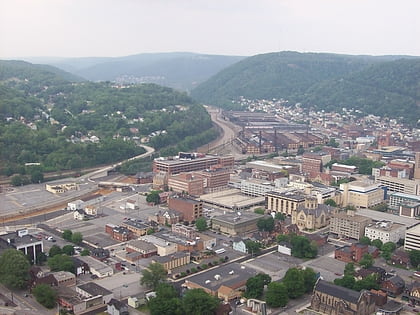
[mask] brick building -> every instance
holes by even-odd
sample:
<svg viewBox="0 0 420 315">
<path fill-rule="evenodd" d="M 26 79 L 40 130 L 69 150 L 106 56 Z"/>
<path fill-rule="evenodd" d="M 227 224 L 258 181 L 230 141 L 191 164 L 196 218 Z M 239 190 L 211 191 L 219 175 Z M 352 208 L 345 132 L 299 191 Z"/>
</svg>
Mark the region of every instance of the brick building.
<svg viewBox="0 0 420 315">
<path fill-rule="evenodd" d="M 168 206 L 170 210 L 174 210 L 183 213 L 184 221 L 191 222 L 195 221 L 195 220 L 203 215 L 203 202 L 195 200 L 190 198 L 177 196 L 171 196 L 168 200 Z"/>
<path fill-rule="evenodd" d="M 314 177 L 321 173 L 324 165 L 330 161 L 331 161 L 331 155 L 324 152 L 313 152 L 309 153 L 305 153 L 303 156 L 302 171 L 305 175 L 309 175 L 310 177 Z"/>
<path fill-rule="evenodd" d="M 105 226 L 105 232 L 111 236 L 114 239 L 118 241 L 123 242 L 130 240 L 132 238 L 132 234 L 127 228 L 121 227 L 110 223 Z"/>
<path fill-rule="evenodd" d="M 172 191 L 180 193 L 186 193 L 190 195 L 197 196 L 202 195 L 204 191 L 203 182 L 203 178 L 196 173 L 182 173 L 178 174 L 169 176 L 168 181 L 168 186 Z"/>
</svg>

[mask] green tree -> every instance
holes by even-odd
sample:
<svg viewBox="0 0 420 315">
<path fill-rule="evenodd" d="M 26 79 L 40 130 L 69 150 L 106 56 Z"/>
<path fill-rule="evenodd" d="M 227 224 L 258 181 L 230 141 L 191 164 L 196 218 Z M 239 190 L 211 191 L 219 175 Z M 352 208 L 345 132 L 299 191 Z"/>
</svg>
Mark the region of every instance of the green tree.
<svg viewBox="0 0 420 315">
<path fill-rule="evenodd" d="M 315 258 L 317 255 L 317 246 L 313 243 L 310 242 L 309 239 L 304 236 L 297 235 L 293 235 L 295 236 L 292 236 L 290 242 L 292 246 L 291 253 L 294 256 L 300 258 Z"/>
<path fill-rule="evenodd" d="M 0 259 L 0 282 L 5 285 L 9 287 L 17 289 L 21 289 L 26 287 L 29 279 L 29 272 L 30 264 L 27 258 L 21 251 L 13 249 L 7 249 L 1 254 Z"/>
<path fill-rule="evenodd" d="M 248 254 L 252 254 L 252 255 L 256 254 L 260 252 L 261 244 L 255 241 L 250 240 L 246 240 L 245 243 L 245 244 Z"/>
<path fill-rule="evenodd" d="M 11 185 L 16 186 L 20 186 L 24 184 L 24 180 L 22 175 L 14 175 L 11 179 Z"/>
<path fill-rule="evenodd" d="M 82 244 L 83 238 L 82 234 L 79 232 L 74 232 L 76 233 L 72 233 L 71 240 L 74 243 L 78 245 Z"/>
<path fill-rule="evenodd" d="M 272 216 L 267 216 L 269 217 L 261 218 L 257 221 L 257 226 L 260 231 L 266 231 L 271 232 L 274 228 L 275 224 L 274 220 Z"/>
<path fill-rule="evenodd" d="M 371 244 L 371 245 L 376 247 L 377 248 L 381 250 L 382 246 L 383 246 L 383 242 L 379 239 L 376 239 L 372 241 Z"/>
<path fill-rule="evenodd" d="M 382 251 L 387 251 L 393 253 L 396 248 L 396 244 L 392 242 L 387 242 L 383 244 L 381 248 Z"/>
<path fill-rule="evenodd" d="M 420 250 L 412 250 L 410 251 L 409 252 L 409 257 L 411 265 L 415 268 L 419 268 L 418 267 L 420 264 Z"/>
<path fill-rule="evenodd" d="M 263 208 L 256 208 L 255 210 L 254 208 L 254 213 L 264 215 L 265 211 L 265 209 Z"/>
<path fill-rule="evenodd" d="M 36 299 L 38 303 L 49 309 L 55 308 L 57 297 L 56 291 L 46 284 L 38 284 L 32 291 L 32 292 Z"/>
<path fill-rule="evenodd" d="M 302 272 L 296 268 L 289 268 L 284 277 L 283 282 L 287 289 L 289 298 L 293 299 L 297 298 L 301 296 L 305 293 L 305 287 L 304 278 Z"/>
<path fill-rule="evenodd" d="M 63 254 L 60 255 L 56 255 L 52 257 L 48 258 L 48 266 L 50 267 L 51 271 L 63 271 L 74 272 L 74 263 L 70 256 Z"/>
<path fill-rule="evenodd" d="M 254 298 L 259 299 L 263 295 L 264 287 L 264 286 L 269 284 L 271 281 L 271 277 L 265 274 L 260 273 L 253 277 L 251 277 L 247 280 L 246 285 L 246 290 L 244 295 L 248 298 Z"/>
<path fill-rule="evenodd" d="M 359 243 L 365 245 L 371 245 L 371 241 L 369 237 L 365 236 L 364 236 L 360 238 Z"/>
<path fill-rule="evenodd" d="M 201 217 L 197 219 L 195 223 L 197 230 L 201 232 L 202 231 L 204 231 L 208 229 L 207 222 L 205 218 L 203 217 Z"/>
<path fill-rule="evenodd" d="M 147 202 L 149 203 L 158 204 L 160 203 L 160 199 L 159 195 L 161 192 L 162 191 L 158 191 L 154 190 L 147 194 L 146 199 Z"/>
<path fill-rule="evenodd" d="M 311 268 L 308 267 L 303 270 L 302 271 L 305 289 L 305 293 L 312 292 L 313 289 L 315 285 L 317 278 L 315 271 Z"/>
<path fill-rule="evenodd" d="M 142 273 L 142 277 L 140 281 L 141 285 L 145 285 L 153 290 L 155 290 L 159 284 L 165 280 L 167 276 L 167 272 L 162 264 L 158 263 L 152 263 L 150 264 L 149 264 L 148 268 L 143 270 Z"/>
<path fill-rule="evenodd" d="M 337 207 L 337 203 L 332 199 L 330 198 L 324 201 L 325 206 L 326 205 L 334 207 Z"/>
<path fill-rule="evenodd" d="M 266 298 L 267 305 L 271 307 L 282 307 L 288 304 L 288 292 L 286 287 L 283 283 L 279 282 L 270 282 L 272 283 L 268 284 L 267 290 L 265 298 Z"/>
<path fill-rule="evenodd" d="M 276 238 L 278 243 L 286 242 L 286 243 L 290 242 L 291 237 L 289 236 L 291 235 L 283 234 L 278 234 Z"/>
<path fill-rule="evenodd" d="M 172 285 L 165 283 L 160 283 L 156 289 L 156 297 L 151 299 L 148 303 L 148 305 L 151 315 L 170 314 L 178 315 L 182 315 L 183 313 L 182 305 L 181 300 L 178 296 L 176 291 Z"/>
<path fill-rule="evenodd" d="M 62 249 L 62 253 L 63 253 L 69 256 L 73 256 L 75 252 L 74 247 L 71 245 L 64 245 Z"/>
<path fill-rule="evenodd" d="M 65 229 L 62 233 L 62 238 L 68 241 L 71 241 L 72 239 L 72 234 L 73 234 L 71 230 L 66 229 L 66 231 Z"/>
<path fill-rule="evenodd" d="M 89 250 L 87 249 L 83 249 L 80 254 L 82 256 L 89 256 L 90 254 Z"/>
<path fill-rule="evenodd" d="M 379 286 L 376 274 L 371 274 L 360 280 L 355 282 L 355 283 L 352 289 L 359 291 L 364 290 L 362 289 L 369 290 L 373 289 L 378 290 L 379 288 Z"/>
<path fill-rule="evenodd" d="M 374 262 L 373 256 L 367 253 L 366 254 L 365 253 L 359 263 L 362 267 L 366 268 L 366 269 L 372 266 Z"/>
<path fill-rule="evenodd" d="M 37 170 L 31 173 L 31 182 L 34 183 L 40 183 L 44 181 L 44 174 L 39 170 Z"/>
<path fill-rule="evenodd" d="M 182 303 L 184 311 L 184 314 L 199 315 L 213 315 L 220 303 L 218 298 L 205 292 L 204 290 L 200 289 L 189 289 L 185 294 L 182 299 Z"/>
<path fill-rule="evenodd" d="M 328 141 L 327 146 L 330 146 L 336 148 L 340 145 L 338 144 L 340 143 L 336 142 L 335 138 L 330 138 L 329 143 Z"/>
<path fill-rule="evenodd" d="M 355 280 L 354 276 L 350 275 L 344 275 L 344 277 L 342 278 L 337 278 L 334 280 L 334 284 L 344 287 L 348 288 L 349 289 L 353 289 L 354 286 L 356 281 Z"/>
<path fill-rule="evenodd" d="M 45 261 L 46 262 L 48 257 L 47 256 L 44 252 L 39 252 L 41 253 L 38 253 L 36 257 L 36 261 L 35 264 L 38 265 L 43 265 Z"/>
<path fill-rule="evenodd" d="M 344 275 L 353 276 L 354 276 L 355 272 L 355 268 L 354 263 L 347 263 L 345 266 L 344 271 Z"/>
<path fill-rule="evenodd" d="M 61 248 L 57 245 L 53 245 L 50 249 L 48 255 L 50 257 L 54 257 L 56 255 L 61 255 L 63 253 Z"/>
<path fill-rule="evenodd" d="M 381 248 L 382 251 L 381 256 L 387 261 L 391 259 L 392 254 L 396 248 L 396 245 L 392 242 L 388 242 L 384 244 L 383 244 Z"/>
<path fill-rule="evenodd" d="M 275 218 L 276 220 L 285 221 L 286 217 L 283 213 L 279 212 L 278 211 L 275 215 Z"/>
</svg>

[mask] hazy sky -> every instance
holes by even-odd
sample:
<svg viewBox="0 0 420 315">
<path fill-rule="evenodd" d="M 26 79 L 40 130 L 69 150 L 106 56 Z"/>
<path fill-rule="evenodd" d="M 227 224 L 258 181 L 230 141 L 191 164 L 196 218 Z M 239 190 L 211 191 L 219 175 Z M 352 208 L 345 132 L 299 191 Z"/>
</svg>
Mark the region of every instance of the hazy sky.
<svg viewBox="0 0 420 315">
<path fill-rule="evenodd" d="M 420 56 L 420 0 L 211 0 L 0 0 L 0 58 L 31 56 L 52 56 L 69 57 L 92 56 L 120 56 L 148 52 L 162 52 L 185 51 L 214 54 L 247 55 L 286 50 L 380 55 L 389 54 L 404 54 Z"/>
</svg>

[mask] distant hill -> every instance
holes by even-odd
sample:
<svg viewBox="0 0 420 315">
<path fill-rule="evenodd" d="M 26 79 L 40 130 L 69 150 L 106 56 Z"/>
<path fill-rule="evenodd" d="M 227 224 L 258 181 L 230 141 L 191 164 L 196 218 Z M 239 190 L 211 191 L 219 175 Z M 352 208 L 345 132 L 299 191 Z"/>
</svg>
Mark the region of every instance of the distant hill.
<svg viewBox="0 0 420 315">
<path fill-rule="evenodd" d="M 52 66 L 43 64 L 34 64 L 27 62 L 19 60 L 0 60 L 0 81 L 11 79 L 28 80 L 46 85 L 60 81 L 68 81 L 75 82 L 84 81 L 81 77 L 72 74 Z"/>
<path fill-rule="evenodd" d="M 45 58 L 28 58 L 28 60 L 45 62 L 84 78 L 88 80 L 97 81 L 112 81 L 134 83 L 154 83 L 182 90 L 188 91 L 218 72 L 222 69 L 235 63 L 246 57 L 236 56 L 210 55 L 183 52 L 175 53 L 148 53 L 122 57 L 108 58 L 101 57 L 73 58 L 57 60 L 56 58 L 49 61 Z"/>
<path fill-rule="evenodd" d="M 306 106 L 313 106 L 323 109 L 357 108 L 370 113 L 395 117 L 402 116 L 413 123 L 415 117 L 410 113 L 418 113 L 419 94 L 420 74 L 419 68 L 420 58 L 397 56 L 357 56 L 315 53 L 280 52 L 260 55 L 247 58 L 223 70 L 193 90 L 191 96 L 203 103 L 224 107 L 231 107 L 231 101 L 242 96 L 252 99 L 285 98 L 293 104 L 299 102 Z"/>
<path fill-rule="evenodd" d="M 185 92 L 177 91 L 171 88 L 149 83 L 121 87 L 110 82 L 92 82 L 88 81 L 74 82 L 81 79 L 54 67 L 43 65 L 35 65 L 20 61 L 0 61 L 0 175 L 8 175 L 19 174 L 14 185 L 42 182 L 42 173 L 48 171 L 67 170 L 113 163 L 144 153 L 144 149 L 138 146 L 135 140 L 144 139 L 163 156 L 176 154 L 180 151 L 193 150 L 213 140 L 218 134 L 205 107 L 198 104 Z M 138 171 L 139 164 L 130 164 L 130 168 L 124 171 L 135 173 Z M 37 162 L 41 165 L 28 167 L 24 164 Z"/>
</svg>

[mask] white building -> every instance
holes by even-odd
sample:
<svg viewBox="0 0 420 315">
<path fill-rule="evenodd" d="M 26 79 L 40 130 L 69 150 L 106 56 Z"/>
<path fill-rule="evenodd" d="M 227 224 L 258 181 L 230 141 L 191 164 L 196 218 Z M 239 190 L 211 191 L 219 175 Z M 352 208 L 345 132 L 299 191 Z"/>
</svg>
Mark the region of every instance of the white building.
<svg viewBox="0 0 420 315">
<path fill-rule="evenodd" d="M 275 187 L 274 186 L 272 182 L 267 181 L 263 181 L 255 179 L 251 179 L 249 180 L 243 180 L 242 179 L 240 188 L 242 193 L 246 195 L 253 196 L 264 196 L 266 192 L 273 191 Z"/>
<path fill-rule="evenodd" d="M 67 205 L 67 209 L 73 211 L 80 209 L 82 209 L 83 205 L 83 201 L 81 200 L 74 200 L 76 201 L 69 202 Z"/>
<path fill-rule="evenodd" d="M 85 216 L 85 214 L 84 210 L 75 210 L 73 213 L 74 219 L 76 220 L 80 220 L 80 221 L 84 220 Z"/>
<path fill-rule="evenodd" d="M 407 250 L 420 250 L 420 224 L 418 224 L 406 230 L 405 239 L 404 249 Z"/>
<path fill-rule="evenodd" d="M 400 239 L 404 239 L 405 235 L 406 228 L 403 224 L 394 223 L 390 221 L 379 221 L 381 222 L 372 223 L 365 227 L 365 236 L 371 240 L 380 239 L 383 243 L 390 242 L 397 243 Z"/>
</svg>

